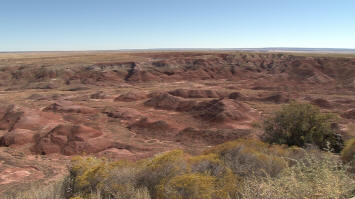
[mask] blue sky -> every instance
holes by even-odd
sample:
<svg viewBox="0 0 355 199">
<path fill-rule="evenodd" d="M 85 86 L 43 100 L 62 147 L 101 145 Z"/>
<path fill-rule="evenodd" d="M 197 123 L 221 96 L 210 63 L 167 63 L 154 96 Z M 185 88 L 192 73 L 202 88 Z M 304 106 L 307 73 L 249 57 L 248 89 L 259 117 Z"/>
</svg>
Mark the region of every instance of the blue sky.
<svg viewBox="0 0 355 199">
<path fill-rule="evenodd" d="M 355 48 L 355 0 L 350 0 L 0 0 L 0 51 L 31 51 L 54 50 L 103 50 L 126 49 L 168 48 L 243 48 L 266 47 L 304 47 Z"/>
</svg>

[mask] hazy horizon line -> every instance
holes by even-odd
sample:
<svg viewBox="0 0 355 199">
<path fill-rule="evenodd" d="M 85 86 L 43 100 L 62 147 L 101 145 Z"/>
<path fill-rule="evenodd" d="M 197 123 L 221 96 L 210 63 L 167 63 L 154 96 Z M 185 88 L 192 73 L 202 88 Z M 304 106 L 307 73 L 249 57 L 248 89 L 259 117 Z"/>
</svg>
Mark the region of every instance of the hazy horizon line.
<svg viewBox="0 0 355 199">
<path fill-rule="evenodd" d="M 351 52 L 355 53 L 355 48 L 336 48 L 328 47 L 324 48 L 310 47 L 260 47 L 258 48 L 139 48 L 117 49 L 113 49 L 109 50 L 99 49 L 77 50 L 18 50 L 0 51 L 0 53 L 20 53 L 43 52 L 87 52 L 114 51 L 179 51 L 190 50 L 194 51 L 199 50 L 204 50 L 209 51 L 207 50 L 226 51 L 240 50 L 249 51 L 279 51 L 277 50 L 284 51 L 296 51 L 302 52 L 302 51 L 325 52 L 339 52 L 337 53 L 346 52 Z"/>
</svg>

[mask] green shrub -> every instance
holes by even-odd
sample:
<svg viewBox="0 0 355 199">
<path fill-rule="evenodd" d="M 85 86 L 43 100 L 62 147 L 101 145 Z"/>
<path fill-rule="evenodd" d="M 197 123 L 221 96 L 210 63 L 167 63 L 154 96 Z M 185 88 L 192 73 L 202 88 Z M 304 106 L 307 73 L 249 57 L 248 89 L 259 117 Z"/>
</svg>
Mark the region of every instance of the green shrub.
<svg viewBox="0 0 355 199">
<path fill-rule="evenodd" d="M 284 106 L 283 106 L 281 110 L 275 113 L 275 115 L 265 120 L 264 125 L 264 140 L 270 143 L 293 145 L 301 147 L 305 147 L 306 144 L 315 144 L 321 149 L 331 150 L 335 152 L 340 152 L 343 146 L 343 143 L 341 137 L 335 133 L 331 126 L 332 116 L 329 114 L 321 113 L 318 108 L 310 104 L 293 102 Z"/>
</svg>

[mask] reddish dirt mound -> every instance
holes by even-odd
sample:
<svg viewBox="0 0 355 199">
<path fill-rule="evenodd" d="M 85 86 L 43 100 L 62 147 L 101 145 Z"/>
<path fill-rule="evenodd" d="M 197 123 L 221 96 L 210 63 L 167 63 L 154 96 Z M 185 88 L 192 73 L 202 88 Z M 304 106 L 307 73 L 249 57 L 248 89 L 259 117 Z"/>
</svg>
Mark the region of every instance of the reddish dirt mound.
<svg viewBox="0 0 355 199">
<path fill-rule="evenodd" d="M 289 97 L 284 95 L 283 93 L 274 93 L 276 94 L 272 94 L 268 96 L 262 98 L 259 100 L 264 101 L 271 102 L 279 104 L 280 103 L 286 103 L 290 101 Z"/>
<path fill-rule="evenodd" d="M 61 123 L 61 116 L 57 114 L 49 112 L 44 112 L 36 110 L 26 108 L 22 108 L 19 110 L 23 111 L 23 114 L 14 126 L 15 129 L 19 128 L 20 129 L 26 129 L 38 132 L 38 131 L 42 131 L 44 129 L 52 128 L 59 123 Z"/>
<path fill-rule="evenodd" d="M 135 64 L 133 64 L 128 71 L 128 73 L 125 78 L 126 81 L 142 82 L 147 81 L 159 80 L 160 78 L 155 75 L 150 72 L 152 71 L 144 70 L 139 66 Z"/>
<path fill-rule="evenodd" d="M 316 71 L 311 77 L 307 78 L 307 81 L 311 83 L 318 84 L 322 84 L 334 82 L 335 80 L 327 75 L 320 72 Z"/>
<path fill-rule="evenodd" d="M 87 107 L 79 105 L 67 105 L 56 103 L 54 103 L 48 106 L 43 109 L 44 112 L 49 112 L 49 111 L 53 112 L 64 113 L 81 113 L 85 114 L 94 113 L 95 111 L 94 109 Z"/>
<path fill-rule="evenodd" d="M 127 159 L 132 160 L 136 159 L 136 154 L 126 149 L 125 149 L 109 148 L 111 149 L 107 149 L 98 153 L 97 155 L 100 156 L 112 159 Z"/>
<path fill-rule="evenodd" d="M 250 134 L 250 130 L 246 130 L 226 129 L 211 130 L 205 129 L 195 129 L 190 127 L 181 131 L 176 135 L 176 139 L 178 142 L 185 143 L 201 143 L 201 142 L 212 145 L 220 144 L 225 142 L 244 137 L 248 136 Z"/>
<path fill-rule="evenodd" d="M 103 113 L 107 115 L 107 116 L 113 118 L 117 118 L 125 120 L 135 120 L 142 117 L 142 113 L 134 109 L 125 107 L 114 107 L 108 106 L 107 108 L 106 106 L 102 112 Z"/>
<path fill-rule="evenodd" d="M 5 130 L 12 131 L 15 125 L 20 119 L 23 116 L 24 112 L 20 110 L 16 110 L 14 105 L 7 105 L 9 106 L 4 106 L 0 108 L 0 118 L 1 116 L 0 123 L 0 130 Z"/>
<path fill-rule="evenodd" d="M 195 101 L 190 100 L 186 100 L 182 98 L 174 96 L 170 94 L 166 93 L 161 93 L 163 94 L 159 94 L 153 97 L 144 103 L 147 106 L 151 106 L 160 109 L 170 110 L 183 111 L 187 111 L 189 110 L 197 104 Z"/>
<path fill-rule="evenodd" d="M 90 98 L 93 99 L 105 99 L 107 96 L 101 91 L 95 93 L 90 95 Z"/>
<path fill-rule="evenodd" d="M 152 121 L 147 118 L 144 118 L 129 126 L 128 128 L 133 131 L 145 137 L 164 139 L 164 138 L 168 138 L 174 135 L 177 131 L 177 129 L 171 126 L 171 125 L 164 121 L 160 120 L 156 121 Z"/>
<path fill-rule="evenodd" d="M 169 94 L 180 97 L 187 98 L 216 98 L 225 97 L 226 95 L 226 93 L 218 92 L 220 91 L 208 90 L 198 90 L 180 89 L 175 89 L 177 90 L 170 91 Z"/>
<path fill-rule="evenodd" d="M 193 108 L 192 114 L 196 117 L 201 119 L 207 122 L 214 122 L 235 121 L 239 121 L 246 120 L 250 119 L 248 112 L 250 112 L 250 108 L 244 104 L 230 99 L 220 99 L 218 100 L 213 100 L 199 103 L 198 105 Z"/>
<path fill-rule="evenodd" d="M 5 135 L 4 136 L 0 138 L 0 146 L 4 146 L 21 145 L 31 143 L 35 142 L 34 141 L 33 137 L 34 137 L 35 132 L 30 130 L 24 129 L 15 129 L 15 130 L 5 133 Z"/>
<path fill-rule="evenodd" d="M 53 121 L 58 120 L 61 118 L 51 113 L 44 113 L 40 111 L 32 110 L 32 109 L 16 107 L 12 105 L 8 105 L 10 106 L 0 108 L 0 130 L 4 130 L 11 131 L 16 128 L 33 130 L 36 131 L 41 129 L 46 126 Z"/>
<path fill-rule="evenodd" d="M 348 110 L 341 115 L 342 117 L 347 119 L 351 119 L 355 120 L 355 109 L 352 109 Z"/>
<path fill-rule="evenodd" d="M 115 98 L 114 101 L 122 101 L 127 102 L 141 100 L 147 98 L 147 95 L 143 93 L 133 92 L 129 92 L 124 94 L 123 94 Z"/>
<path fill-rule="evenodd" d="M 86 126 L 80 125 L 59 125 L 53 129 L 49 132 L 42 136 L 39 134 L 35 135 L 36 144 L 34 147 L 34 151 L 40 154 L 61 153 L 65 155 L 69 155 L 85 153 L 93 153 L 101 151 L 109 147 L 112 143 L 105 139 L 99 137 L 103 135 L 100 131 Z"/>
<path fill-rule="evenodd" d="M 42 172 L 37 170 L 37 168 L 32 168 L 29 166 L 26 168 L 17 167 L 7 168 L 5 169 L 0 172 L 0 185 L 3 185 L 15 182 L 21 182 L 30 181 L 36 179 L 40 179 L 44 177 L 44 175 Z"/>
<path fill-rule="evenodd" d="M 330 102 L 326 100 L 321 98 L 318 98 L 313 100 L 310 102 L 314 105 L 318 106 L 322 108 L 331 108 L 332 106 Z"/>
<path fill-rule="evenodd" d="M 244 100 L 248 98 L 244 95 L 238 92 L 233 92 L 229 94 L 228 97 L 229 99 Z"/>
<path fill-rule="evenodd" d="M 34 94 L 30 95 L 27 99 L 32 100 L 44 100 L 48 99 L 44 96 L 39 94 Z"/>
</svg>

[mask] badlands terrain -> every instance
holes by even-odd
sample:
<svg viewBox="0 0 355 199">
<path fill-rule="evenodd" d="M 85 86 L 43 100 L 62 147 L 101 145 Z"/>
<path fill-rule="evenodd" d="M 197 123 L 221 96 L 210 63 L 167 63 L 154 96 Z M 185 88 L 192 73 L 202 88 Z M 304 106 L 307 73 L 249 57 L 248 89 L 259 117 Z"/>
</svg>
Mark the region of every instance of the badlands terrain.
<svg viewBox="0 0 355 199">
<path fill-rule="evenodd" d="M 355 136 L 355 54 L 262 53 L 229 51 L 171 51 L 167 52 L 151 51 L 121 52 L 107 51 L 105 52 L 47 52 L 25 53 L 0 53 L 0 195 L 9 191 L 23 189 L 34 182 L 49 183 L 65 174 L 68 161 L 75 155 L 93 155 L 110 159 L 121 159 L 138 160 L 161 152 L 179 148 L 191 154 L 196 154 L 212 146 L 238 138 L 251 137 L 258 138 L 262 133 L 261 127 L 263 119 L 284 104 L 293 100 L 311 103 L 321 108 L 322 111 L 336 114 L 339 120 L 334 127 L 345 140 Z"/>
</svg>

